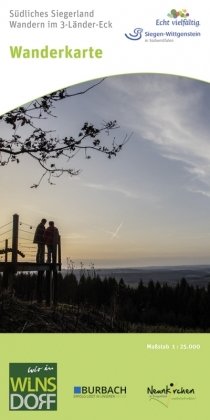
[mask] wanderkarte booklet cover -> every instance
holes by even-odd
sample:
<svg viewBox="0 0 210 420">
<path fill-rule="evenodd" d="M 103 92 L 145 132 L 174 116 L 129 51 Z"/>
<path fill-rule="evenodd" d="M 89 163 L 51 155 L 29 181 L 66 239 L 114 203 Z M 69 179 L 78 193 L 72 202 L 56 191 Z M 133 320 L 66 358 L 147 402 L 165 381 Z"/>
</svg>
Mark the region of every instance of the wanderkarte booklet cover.
<svg viewBox="0 0 210 420">
<path fill-rule="evenodd" d="M 208 48 L 209 43 L 208 6 L 202 2 L 170 3 L 164 0 L 159 2 L 105 3 L 61 0 L 48 3 L 11 0 L 0 7 L 1 36 L 0 47 L 1 72 L 0 123 L 0 193 L 1 201 L 0 224 L 0 331 L 1 347 L 0 370 L 0 411 L 2 418 L 41 419 L 108 419 L 174 419 L 185 417 L 195 420 L 208 410 L 208 361 L 210 346 L 210 218 L 209 207 L 210 191 L 209 130 L 210 88 Z"/>
</svg>

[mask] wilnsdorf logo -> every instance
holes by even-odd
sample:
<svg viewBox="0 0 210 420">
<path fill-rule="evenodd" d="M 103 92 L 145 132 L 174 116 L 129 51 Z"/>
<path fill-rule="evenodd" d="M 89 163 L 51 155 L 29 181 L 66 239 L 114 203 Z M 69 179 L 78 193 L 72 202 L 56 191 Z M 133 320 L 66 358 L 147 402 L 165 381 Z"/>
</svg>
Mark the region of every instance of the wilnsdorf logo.
<svg viewBox="0 0 210 420">
<path fill-rule="evenodd" d="M 9 366 L 9 409 L 18 411 L 19 410 L 25 411 L 29 410 L 52 411 L 57 410 L 57 363 L 11 363 Z"/>
</svg>

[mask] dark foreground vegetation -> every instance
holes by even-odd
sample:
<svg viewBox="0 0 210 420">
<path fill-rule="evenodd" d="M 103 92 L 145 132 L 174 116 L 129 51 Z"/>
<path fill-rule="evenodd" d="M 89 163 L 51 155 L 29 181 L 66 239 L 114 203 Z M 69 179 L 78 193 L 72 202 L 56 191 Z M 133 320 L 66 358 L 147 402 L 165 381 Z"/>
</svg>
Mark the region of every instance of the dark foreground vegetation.
<svg viewBox="0 0 210 420">
<path fill-rule="evenodd" d="M 88 276 L 82 275 L 78 282 L 73 272 L 63 276 L 58 274 L 58 305 L 46 307 L 44 299 L 41 304 L 36 303 L 37 275 L 21 274 L 16 275 L 12 291 L 3 290 L 0 296 L 0 332 L 7 332 L 142 332 L 210 332 L 210 283 L 207 288 L 190 286 L 184 278 L 175 287 L 171 287 L 166 283 L 162 285 L 151 281 L 146 286 L 140 281 L 137 288 L 128 287 L 121 278 L 119 283 L 112 277 L 103 280 L 98 276 Z M 45 293 L 46 284 L 44 278 L 43 287 L 43 297 Z"/>
</svg>

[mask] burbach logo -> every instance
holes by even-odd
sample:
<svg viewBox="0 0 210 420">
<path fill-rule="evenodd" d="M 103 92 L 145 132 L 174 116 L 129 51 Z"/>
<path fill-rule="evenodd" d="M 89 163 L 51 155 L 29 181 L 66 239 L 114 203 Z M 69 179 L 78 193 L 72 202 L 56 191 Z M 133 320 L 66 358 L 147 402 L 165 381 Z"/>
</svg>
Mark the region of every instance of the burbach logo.
<svg viewBox="0 0 210 420">
<path fill-rule="evenodd" d="M 57 410 L 57 363 L 11 363 L 9 366 L 9 409 L 17 411 L 22 410 L 26 411 L 28 410 L 53 411 Z"/>
<path fill-rule="evenodd" d="M 181 386 L 176 386 L 172 381 L 170 384 L 163 387 L 154 387 L 156 386 L 152 385 L 149 387 L 147 387 L 147 396 L 149 397 L 149 401 L 155 401 L 168 408 L 170 400 L 189 401 L 195 400 L 196 396 L 196 392 L 194 388 Z"/>
<path fill-rule="evenodd" d="M 118 386 L 120 385 L 114 386 L 108 386 L 102 385 L 104 386 L 74 386 L 73 389 L 73 393 L 75 398 L 114 398 L 119 397 L 126 396 L 127 392 L 126 386 Z"/>
</svg>

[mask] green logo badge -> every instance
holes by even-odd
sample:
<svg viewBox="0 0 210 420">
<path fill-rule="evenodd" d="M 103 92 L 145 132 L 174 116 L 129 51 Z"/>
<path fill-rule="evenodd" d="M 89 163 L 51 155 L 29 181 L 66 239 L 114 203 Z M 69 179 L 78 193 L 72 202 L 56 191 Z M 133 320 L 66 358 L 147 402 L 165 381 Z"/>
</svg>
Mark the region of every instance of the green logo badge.
<svg viewBox="0 0 210 420">
<path fill-rule="evenodd" d="M 29 410 L 52 411 L 57 411 L 57 363 L 11 363 L 9 366 L 9 409 L 18 411 L 19 410 L 25 411 Z"/>
</svg>

